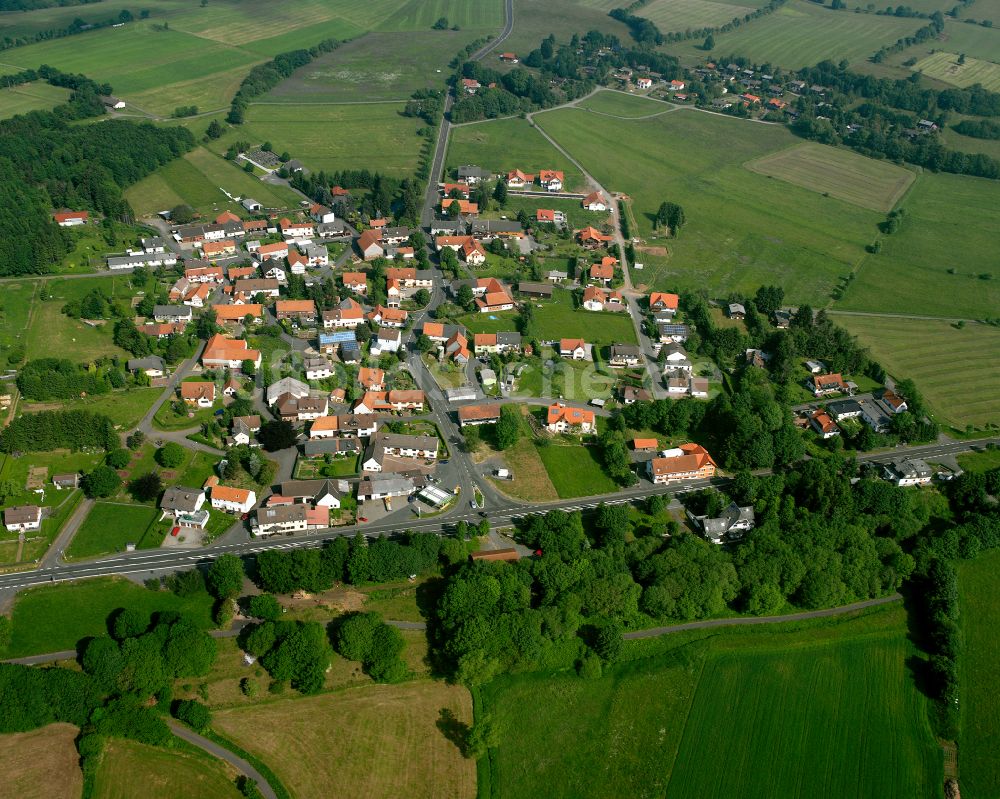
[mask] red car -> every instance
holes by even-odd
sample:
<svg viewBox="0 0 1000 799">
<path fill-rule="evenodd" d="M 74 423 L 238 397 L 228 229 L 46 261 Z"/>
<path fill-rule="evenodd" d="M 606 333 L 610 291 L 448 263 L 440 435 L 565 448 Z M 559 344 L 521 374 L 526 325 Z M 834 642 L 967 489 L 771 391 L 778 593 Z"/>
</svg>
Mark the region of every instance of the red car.
<svg viewBox="0 0 1000 799">
<path fill-rule="evenodd" d="M 171 536 L 175 537 L 178 536 L 180 530 L 179 526 L 175 526 L 171 531 Z"/>
<path fill-rule="evenodd" d="M 361 522 L 367 522 L 369 518 L 365 517 L 358 517 L 358 521 Z"/>
</svg>

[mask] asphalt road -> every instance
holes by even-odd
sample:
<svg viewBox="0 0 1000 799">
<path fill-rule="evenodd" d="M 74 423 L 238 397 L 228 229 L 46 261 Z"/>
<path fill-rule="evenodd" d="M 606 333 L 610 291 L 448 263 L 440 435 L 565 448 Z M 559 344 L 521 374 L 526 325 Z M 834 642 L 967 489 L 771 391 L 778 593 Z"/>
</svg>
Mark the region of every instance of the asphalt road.
<svg viewBox="0 0 1000 799">
<path fill-rule="evenodd" d="M 261 773 L 247 761 L 217 743 L 198 734 L 189 728 L 172 719 L 167 719 L 167 723 L 174 735 L 231 765 L 237 770 L 254 781 L 265 799 L 277 799 L 276 793 Z"/>
</svg>

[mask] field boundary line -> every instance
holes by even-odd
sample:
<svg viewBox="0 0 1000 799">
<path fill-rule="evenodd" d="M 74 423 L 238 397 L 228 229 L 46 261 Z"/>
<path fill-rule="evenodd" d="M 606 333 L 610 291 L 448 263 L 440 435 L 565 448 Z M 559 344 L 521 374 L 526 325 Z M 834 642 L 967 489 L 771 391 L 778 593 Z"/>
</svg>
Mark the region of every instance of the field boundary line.
<svg viewBox="0 0 1000 799">
<path fill-rule="evenodd" d="M 407 98 L 400 99 L 372 100 L 344 101 L 290 102 L 270 102 L 266 101 L 249 103 L 248 106 L 291 106 L 300 105 L 315 106 L 338 105 L 356 105 L 379 104 L 395 104 L 408 102 Z"/>
<path fill-rule="evenodd" d="M 732 626 L 743 626 L 767 624 L 774 624 L 835 616 L 899 601 L 903 598 L 897 593 L 889 596 L 871 599 L 833 608 L 775 616 L 753 617 L 738 617 L 697 621 L 627 632 L 622 635 L 625 640 L 639 640 L 687 630 Z"/>
</svg>

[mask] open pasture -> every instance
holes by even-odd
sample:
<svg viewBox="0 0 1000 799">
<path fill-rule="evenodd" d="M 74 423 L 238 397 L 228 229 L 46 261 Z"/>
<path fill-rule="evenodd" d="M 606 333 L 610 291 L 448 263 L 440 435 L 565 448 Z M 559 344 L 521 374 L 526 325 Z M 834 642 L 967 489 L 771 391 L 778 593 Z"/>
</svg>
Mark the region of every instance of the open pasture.
<svg viewBox="0 0 1000 799">
<path fill-rule="evenodd" d="M 666 796 L 789 797 L 844 796 L 930 796 L 938 793 L 942 777 L 941 754 L 929 730 L 925 700 L 917 691 L 906 665 L 908 650 L 904 629 L 894 634 L 791 648 L 725 651 L 721 646 L 707 660 L 685 726 Z M 721 740 L 728 745 L 713 748 Z"/>
<path fill-rule="evenodd" d="M 571 108 L 536 115 L 536 122 L 600 181 L 607 190 L 629 193 L 639 228 L 634 234 L 645 238 L 649 246 L 669 248 L 669 257 L 645 259 L 642 281 L 657 289 L 704 288 L 718 297 L 735 290 L 752 293 L 762 284 L 778 282 L 785 288 L 788 301 L 823 305 L 841 275 L 849 273 L 873 235 L 881 215 L 821 194 L 750 172 L 742 166 L 746 161 L 786 149 L 798 141 L 786 128 L 749 123 L 723 116 L 682 110 L 644 121 L 615 120 Z M 653 237 L 652 219 L 663 200 L 682 204 L 687 220 L 678 237 L 667 240 Z"/>
<path fill-rule="evenodd" d="M 375 799 L 405 796 L 457 799 L 476 796 L 476 763 L 462 757 L 457 746 L 436 726 L 443 710 L 450 711 L 462 724 L 472 722 L 471 698 L 465 688 L 421 680 L 397 685 L 370 685 L 308 698 L 287 699 L 215 712 L 213 727 L 267 763 L 296 799 L 322 799 L 334 795 Z"/>
<path fill-rule="evenodd" d="M 959 54 L 940 51 L 921 60 L 913 66 L 911 70 L 962 88 L 980 83 L 985 89 L 995 92 L 1000 90 L 1000 64 L 971 57 L 966 55 L 964 63 L 959 64 Z"/>
<path fill-rule="evenodd" d="M 82 775 L 78 763 L 79 757 L 74 743 L 78 730 L 72 725 L 59 723 L 49 725 L 30 732 L 0 735 L 0 760 L 3 764 L 0 774 L 0 795 L 22 799 L 78 799 L 82 789 Z"/>
<path fill-rule="evenodd" d="M 732 32 L 715 35 L 715 53 L 727 53 L 745 57 L 757 63 L 767 63 L 787 69 L 795 69 L 816 64 L 823 60 L 862 62 L 883 46 L 892 44 L 899 38 L 912 35 L 924 22 L 920 20 L 835 11 L 805 0 L 791 0 L 770 15 L 744 24 Z M 663 49 L 679 57 L 686 63 L 703 62 L 707 54 L 701 49 L 703 38 L 664 45 Z"/>
<path fill-rule="evenodd" d="M 378 30 L 399 30 L 418 31 L 431 29 L 432 25 L 442 17 L 446 18 L 450 26 L 458 26 L 461 31 L 473 31 L 480 35 L 487 33 L 497 33 L 504 27 L 504 0 L 405 0 L 396 12 L 386 19 L 378 26 Z M 443 38 L 438 46 L 442 54 L 446 52 Z M 434 31 L 435 35 L 440 36 L 441 31 Z"/>
<path fill-rule="evenodd" d="M 561 43 L 568 41 L 575 32 L 582 36 L 591 30 L 598 30 L 603 33 L 616 36 L 623 42 L 630 41 L 629 29 L 623 24 L 607 15 L 609 10 L 622 4 L 608 0 L 544 0 L 513 0 L 514 24 L 512 33 L 505 41 L 502 49 L 525 56 L 540 45 L 541 41 L 553 32 Z"/>
<path fill-rule="evenodd" d="M 931 44 L 953 53 L 964 53 L 969 57 L 1000 63 L 1000 27 L 990 28 L 951 20 L 946 16 L 946 24 L 944 32 L 938 41 Z M 967 18 L 981 19 L 985 18 L 994 20 L 995 26 L 1000 26 L 1000 5 L 994 0 L 984 2 L 977 2 L 975 13 L 970 6 L 961 16 Z"/>
<path fill-rule="evenodd" d="M 37 81 L 19 86 L 0 89 L 0 119 L 4 119 L 36 110 L 48 110 L 67 100 L 70 94 L 68 89 L 52 86 L 42 81 Z"/>
<path fill-rule="evenodd" d="M 1000 567 L 1000 553 L 995 551 L 980 554 L 977 558 L 958 564 L 962 631 L 965 641 L 960 675 L 962 719 L 959 762 L 962 793 L 969 799 L 985 799 L 994 796 L 1000 762 L 997 748 L 1000 743 L 1000 708 L 995 689 L 995 670 L 1000 651 L 996 630 L 1000 620 L 1000 582 L 997 575 Z"/>
<path fill-rule="evenodd" d="M 74 537 L 66 552 L 67 556 L 74 558 L 83 558 L 124 551 L 126 543 L 131 542 L 138 544 L 149 527 L 160 515 L 156 508 L 139 505 L 125 505 L 118 503 L 96 502 Z"/>
<path fill-rule="evenodd" d="M 993 180 L 924 171 L 902 204 L 906 213 L 898 231 L 883 238 L 881 252 L 865 259 L 842 300 L 835 306 L 846 310 L 893 312 L 970 319 L 995 317 L 1000 306 L 1000 273 L 994 253 L 995 232 L 1000 228 L 1000 186 Z"/>
<path fill-rule="evenodd" d="M 607 90 L 603 90 L 578 103 L 576 107 L 611 116 L 629 118 L 642 118 L 671 111 L 676 107 L 662 101 L 650 99 L 639 95 L 630 95 L 623 92 Z"/>
<path fill-rule="evenodd" d="M 443 89 L 451 71 L 447 68 L 451 57 L 475 37 L 477 33 L 464 30 L 458 32 L 450 31 L 373 32 L 346 43 L 334 51 L 324 54 L 282 82 L 265 97 L 267 103 L 313 103 L 388 100 L 404 101 L 419 89 Z"/>
<path fill-rule="evenodd" d="M 256 142 L 271 141 L 276 151 L 287 150 L 313 170 L 372 169 L 394 176 L 411 176 L 416 167 L 423 139 L 417 136 L 417 130 L 424 125 L 423 120 L 402 116 L 403 103 L 377 103 L 365 105 L 319 106 L 285 104 L 275 105 L 255 104 L 250 106 L 246 123 L 229 136 Z"/>
<path fill-rule="evenodd" d="M 1000 423 L 1000 370 L 996 369 L 994 356 L 1000 349 L 1000 330 L 986 325 L 968 325 L 959 331 L 946 321 L 931 321 L 897 318 L 836 315 L 832 319 L 852 333 L 894 377 L 911 377 L 930 405 L 939 421 L 963 430 L 968 425 L 983 427 L 990 423 Z"/>
<path fill-rule="evenodd" d="M 237 799 L 242 795 L 237 789 L 234 781 L 236 772 L 222 762 L 196 749 L 163 749 L 129 740 L 109 739 L 100 765 L 95 776 L 93 795 L 96 799 L 144 799 L 151 796 L 160 799 Z"/>
<path fill-rule="evenodd" d="M 875 211 L 887 212 L 892 209 L 915 179 L 915 174 L 909 170 L 891 163 L 864 157 L 844 148 L 835 148 L 813 143 L 804 143 L 749 162 L 745 166 L 754 172 L 779 179 Z"/>
<path fill-rule="evenodd" d="M 222 188 L 237 197 L 254 197 L 267 208 L 287 208 L 296 207 L 299 197 L 288 188 L 265 183 L 244 171 L 234 163 L 203 147 L 199 147 L 171 162 L 127 189 L 125 195 L 139 216 L 152 215 L 185 202 L 197 211 L 213 216 L 227 209 L 239 214 L 246 213 L 240 204 L 232 201 L 223 193 Z"/>
<path fill-rule="evenodd" d="M 546 141 L 544 137 L 524 119 L 512 118 L 457 126 L 452 129 L 445 164 L 449 174 L 460 165 L 474 164 L 498 174 L 505 174 L 509 171 L 518 168 L 525 172 L 536 173 L 541 169 L 555 169 L 564 171 L 564 186 L 567 191 L 582 191 L 585 187 L 585 182 L 579 170 Z"/>
<path fill-rule="evenodd" d="M 635 13 L 639 16 L 649 19 L 664 33 L 682 31 L 691 28 L 697 29 L 724 25 L 735 18 L 740 18 L 754 11 L 759 4 L 750 3 L 737 5 L 726 2 L 716 2 L 712 0 L 652 0 L 654 1 L 637 9 Z"/>
</svg>

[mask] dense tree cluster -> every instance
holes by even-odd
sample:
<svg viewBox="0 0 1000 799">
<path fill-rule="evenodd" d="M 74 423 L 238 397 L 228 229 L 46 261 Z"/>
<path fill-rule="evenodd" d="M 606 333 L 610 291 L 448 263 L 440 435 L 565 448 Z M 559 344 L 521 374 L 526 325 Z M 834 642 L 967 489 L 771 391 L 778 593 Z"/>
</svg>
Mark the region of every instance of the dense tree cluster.
<svg viewBox="0 0 1000 799">
<path fill-rule="evenodd" d="M 324 53 L 331 52 L 339 46 L 340 42 L 335 39 L 327 39 L 308 49 L 301 49 L 278 54 L 272 60 L 254 67 L 242 82 L 232 101 L 227 120 L 230 124 L 242 124 L 248 104 L 255 98 L 265 94 L 291 75 L 298 69 L 308 64 L 315 58 Z"/>
<path fill-rule="evenodd" d="M 406 665 L 400 656 L 405 646 L 402 636 L 396 628 L 385 623 L 379 614 L 370 612 L 351 614 L 339 624 L 336 634 L 336 647 L 339 654 L 348 659 L 361 662 L 366 673 L 378 682 L 396 682 L 406 677 L 407 673 Z"/>
<path fill-rule="evenodd" d="M 26 398 L 39 401 L 78 398 L 84 395 L 97 395 L 111 392 L 112 386 L 107 371 L 95 368 L 85 369 L 66 359 L 56 358 L 44 358 L 27 362 L 19 371 L 16 382 L 21 394 Z M 119 371 L 119 377 L 124 385 L 124 378 Z"/>
<path fill-rule="evenodd" d="M 93 710 L 101 704 L 102 692 L 90 676 L 64 669 L 41 669 L 5 663 L 0 665 L 0 732 L 9 733 L 29 731 L 54 722 L 64 722 L 80 726 L 85 724 Z"/>
<path fill-rule="evenodd" d="M 966 119 L 960 121 L 953 126 L 954 130 L 963 135 L 975 138 L 986 139 L 1000 139 L 1000 124 L 991 120 L 976 120 Z"/>
<path fill-rule="evenodd" d="M 323 626 L 315 622 L 295 622 L 270 621 L 245 628 L 240 637 L 240 645 L 244 650 L 258 658 L 273 680 L 278 683 L 289 683 L 294 689 L 306 694 L 317 693 L 322 689 L 325 671 L 330 665 L 331 649 Z"/>
<path fill-rule="evenodd" d="M 16 418 L 0 432 L 0 451 L 8 453 L 18 451 L 49 451 L 54 449 L 65 448 L 75 451 L 86 448 L 110 449 L 118 445 L 118 437 L 110 417 L 85 410 L 65 410 L 23 414 Z"/>
</svg>

